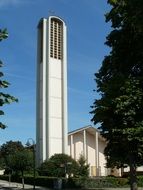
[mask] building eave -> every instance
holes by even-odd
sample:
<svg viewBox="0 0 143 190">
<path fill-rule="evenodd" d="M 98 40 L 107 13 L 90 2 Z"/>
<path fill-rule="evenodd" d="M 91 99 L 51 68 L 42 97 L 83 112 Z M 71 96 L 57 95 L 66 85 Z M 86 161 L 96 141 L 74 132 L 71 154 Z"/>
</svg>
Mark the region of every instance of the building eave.
<svg viewBox="0 0 143 190">
<path fill-rule="evenodd" d="M 101 141 L 106 141 L 105 138 L 103 138 L 100 134 L 99 130 L 96 128 L 90 125 L 86 126 L 85 126 L 81 128 L 74 130 L 70 132 L 68 132 L 68 136 L 73 135 L 77 133 L 79 133 L 85 130 L 89 133 L 93 135 L 94 135 L 97 131 L 99 135 L 99 139 L 103 140 Z"/>
</svg>

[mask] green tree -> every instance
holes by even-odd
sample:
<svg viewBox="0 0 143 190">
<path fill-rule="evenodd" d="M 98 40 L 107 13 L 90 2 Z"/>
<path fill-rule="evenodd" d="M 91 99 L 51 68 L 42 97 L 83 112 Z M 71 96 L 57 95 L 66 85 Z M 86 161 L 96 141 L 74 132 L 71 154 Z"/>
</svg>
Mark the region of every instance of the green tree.
<svg viewBox="0 0 143 190">
<path fill-rule="evenodd" d="M 24 187 L 24 171 L 28 171 L 32 169 L 33 165 L 33 156 L 32 152 L 26 149 L 25 149 L 17 151 L 13 154 L 8 155 L 7 158 L 7 167 L 11 169 L 16 175 L 20 175 L 18 174 L 21 173 L 22 179 L 23 189 Z"/>
<path fill-rule="evenodd" d="M 5 173 L 9 173 L 8 174 L 12 172 L 13 175 L 21 175 L 22 177 L 22 181 L 24 187 L 24 172 L 29 171 L 27 172 L 31 172 L 33 169 L 33 152 L 31 148 L 24 147 L 20 141 L 8 141 L 0 147 L 0 164 L 1 168 L 5 168 Z"/>
<path fill-rule="evenodd" d="M 78 167 L 78 166 L 77 162 L 68 155 L 64 154 L 56 154 L 52 156 L 50 156 L 52 157 L 48 160 L 42 163 L 39 169 L 39 174 L 45 176 L 61 177 L 65 177 L 67 173 L 69 177 L 70 176 L 73 174 L 74 176 L 77 175 Z"/>
<path fill-rule="evenodd" d="M 105 149 L 105 153 L 107 160 L 107 166 L 112 167 L 116 166 L 121 167 L 128 164 L 130 168 L 130 177 L 131 189 L 137 189 L 136 168 L 143 163 L 143 109 L 142 110 L 143 104 L 143 22 L 142 18 L 143 12 L 143 0 L 134 0 L 130 1 L 126 0 L 107 0 L 111 7 L 110 12 L 106 14 L 106 21 L 111 23 L 113 29 L 107 37 L 106 45 L 108 45 L 111 49 L 110 54 L 104 58 L 102 65 L 98 73 L 95 74 L 97 85 L 97 91 L 100 92 L 101 98 L 95 101 L 92 107 L 92 112 L 93 116 L 92 120 L 95 124 L 100 123 L 101 125 L 100 129 L 102 134 L 107 140 L 107 145 Z"/>
<path fill-rule="evenodd" d="M 10 96 L 12 95 L 6 93 L 0 92 L 0 106 L 3 106 L 5 104 L 9 104 L 13 102 L 18 102 L 18 99 L 13 96 Z M 0 87 L 3 88 L 9 88 L 7 87 L 11 84 L 5 80 L 3 80 L 3 77 L 4 75 L 2 71 L 0 71 Z M 0 28 L 0 41 L 1 41 L 7 38 L 8 36 L 7 30 L 6 29 L 2 30 Z M 0 123 L 0 128 L 5 129 L 6 127 L 6 125 L 1 122 Z M 0 115 L 4 115 L 4 111 L 2 110 L 0 110 Z M 0 59 L 0 69 L 3 65 L 3 63 Z"/>
<path fill-rule="evenodd" d="M 7 166 L 7 160 L 8 156 L 16 153 L 16 152 L 24 150 L 24 147 L 20 141 L 9 141 L 1 145 L 0 150 L 0 159 L 3 160 L 5 164 L 3 165 Z"/>
<path fill-rule="evenodd" d="M 81 154 L 77 162 L 78 164 L 78 176 L 81 177 L 88 177 L 89 175 L 89 164 L 87 164 L 87 162 L 84 156 L 82 155 Z"/>
</svg>

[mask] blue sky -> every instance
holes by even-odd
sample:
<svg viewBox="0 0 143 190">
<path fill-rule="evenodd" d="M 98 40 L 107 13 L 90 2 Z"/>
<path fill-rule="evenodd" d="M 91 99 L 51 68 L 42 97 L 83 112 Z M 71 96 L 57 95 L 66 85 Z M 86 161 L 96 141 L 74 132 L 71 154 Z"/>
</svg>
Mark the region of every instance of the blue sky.
<svg viewBox="0 0 143 190">
<path fill-rule="evenodd" d="M 48 17 L 51 11 L 56 15 L 62 17 L 66 23 L 68 31 L 68 127 L 69 131 L 91 124 L 90 119 L 91 121 L 92 115 L 88 113 L 92 110 L 90 107 L 95 99 L 100 96 L 92 90 L 96 88 L 96 85 L 94 79 L 94 73 L 97 72 L 101 65 L 104 56 L 108 54 L 109 50 L 104 44 L 106 37 L 110 30 L 109 24 L 105 23 L 104 15 L 109 9 L 106 0 L 0 0 L 0 28 L 7 28 L 9 33 L 9 38 L 0 43 L 0 58 L 4 63 L 3 71 L 5 75 L 5 79 L 11 83 L 10 87 L 4 91 L 16 96 L 19 100 L 19 103 L 12 103 L 14 104 L 4 106 L 5 116 L 1 116 L 1 120 L 9 127 L 4 130 L 0 130 L 0 145 L 10 140 L 16 141 L 17 140 L 22 141 L 23 145 L 28 140 L 26 139 L 31 138 L 35 139 L 36 127 L 36 62 L 37 40 L 37 25 L 41 17 Z"/>
</svg>

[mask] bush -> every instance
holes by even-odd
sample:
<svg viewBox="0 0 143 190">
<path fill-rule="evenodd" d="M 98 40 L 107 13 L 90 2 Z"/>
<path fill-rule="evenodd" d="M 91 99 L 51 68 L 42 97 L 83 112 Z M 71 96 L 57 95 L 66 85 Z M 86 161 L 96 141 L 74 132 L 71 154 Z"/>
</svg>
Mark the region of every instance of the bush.
<svg viewBox="0 0 143 190">
<path fill-rule="evenodd" d="M 85 178 L 68 178 L 68 180 L 63 180 L 63 188 L 69 188 L 67 189 L 73 188 L 77 188 L 75 189 L 80 188 L 84 188 L 84 184 Z"/>
<path fill-rule="evenodd" d="M 143 187 L 143 176 L 139 176 L 137 177 L 138 181 L 138 185 L 139 187 Z"/>
<path fill-rule="evenodd" d="M 53 188 L 54 180 L 58 178 L 47 177 L 43 176 L 39 176 L 35 178 L 35 182 L 36 186 L 41 186 L 51 188 Z M 32 176 L 24 176 L 24 180 L 25 184 L 28 184 L 33 185 L 34 180 Z M 22 179 L 21 181 L 21 177 L 19 177 L 11 176 L 11 182 L 16 182 L 21 183 Z M 9 176 L 7 175 L 0 175 L 0 179 L 3 180 L 9 181 Z"/>
<path fill-rule="evenodd" d="M 129 187 L 129 182 L 128 178 L 109 177 L 105 177 L 87 178 L 84 177 L 80 178 L 71 178 L 65 179 L 67 178 L 60 178 L 61 179 L 62 179 L 62 188 L 69 188 L 67 189 L 74 188 L 82 188 L 86 189 L 95 188 L 108 188 L 125 187 Z M 51 188 L 55 187 L 54 186 L 54 182 L 59 179 L 59 178 L 56 177 L 50 177 L 42 176 L 38 176 L 37 178 L 36 176 L 35 182 L 36 186 L 41 186 Z M 25 184 L 29 184 L 33 185 L 33 177 L 31 176 L 26 176 L 24 178 L 25 180 Z M 138 176 L 138 185 L 139 187 L 143 187 L 143 176 Z M 16 178 L 16 176 L 12 176 L 11 181 L 13 182 L 17 182 L 21 183 L 21 178 Z M 0 179 L 9 181 L 9 176 L 7 175 L 2 175 L 1 177 L 0 175 Z"/>
<path fill-rule="evenodd" d="M 65 176 L 67 173 L 70 177 L 73 173 L 74 176 L 76 176 L 78 172 L 78 166 L 77 162 L 68 155 L 64 154 L 56 154 L 52 156 L 49 160 L 42 163 L 38 170 L 39 174 L 39 175 L 44 176 L 61 177 L 65 177 Z"/>
<path fill-rule="evenodd" d="M 87 189 L 92 188 L 107 188 L 112 187 L 110 188 L 123 187 L 127 187 L 129 186 L 128 181 L 128 179 L 124 178 L 107 177 L 106 177 L 98 177 L 94 178 L 73 178 L 72 181 L 73 185 L 74 183 L 74 187 L 78 187 L 89 188 Z"/>
<path fill-rule="evenodd" d="M 89 164 L 87 164 L 87 162 L 83 155 L 81 154 L 77 162 L 78 164 L 78 174 L 77 172 L 78 177 L 88 177 L 89 175 Z"/>
<path fill-rule="evenodd" d="M 35 183 L 37 186 L 41 186 L 51 188 L 53 188 L 53 184 L 54 178 L 42 176 L 37 177 L 35 179 Z M 25 183 L 33 185 L 33 177 L 25 177 Z"/>
</svg>

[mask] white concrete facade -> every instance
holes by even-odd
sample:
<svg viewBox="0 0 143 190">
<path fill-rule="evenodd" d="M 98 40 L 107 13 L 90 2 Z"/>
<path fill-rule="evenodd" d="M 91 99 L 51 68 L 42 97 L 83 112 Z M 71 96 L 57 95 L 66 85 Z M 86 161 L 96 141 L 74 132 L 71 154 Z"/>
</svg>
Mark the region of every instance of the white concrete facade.
<svg viewBox="0 0 143 190">
<path fill-rule="evenodd" d="M 90 164 L 90 176 L 105 176 L 107 175 L 106 160 L 104 154 L 104 149 L 106 145 L 106 143 L 105 139 L 103 139 L 96 128 L 89 126 L 87 126 L 68 133 L 68 154 L 72 156 L 75 160 L 78 160 L 81 154 L 84 155 L 85 159 L 86 159 L 88 164 Z"/>
<path fill-rule="evenodd" d="M 38 46 L 37 55 L 37 109 L 36 107 L 37 112 L 36 119 L 37 117 L 36 126 L 37 124 L 36 131 L 36 157 L 38 165 L 56 153 L 67 153 L 67 41 L 66 26 L 63 20 L 58 17 L 54 16 L 50 16 L 47 20 L 46 18 L 41 19 L 38 25 L 38 41 L 37 48 Z"/>
</svg>

